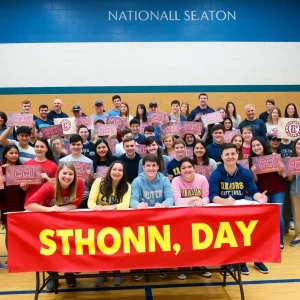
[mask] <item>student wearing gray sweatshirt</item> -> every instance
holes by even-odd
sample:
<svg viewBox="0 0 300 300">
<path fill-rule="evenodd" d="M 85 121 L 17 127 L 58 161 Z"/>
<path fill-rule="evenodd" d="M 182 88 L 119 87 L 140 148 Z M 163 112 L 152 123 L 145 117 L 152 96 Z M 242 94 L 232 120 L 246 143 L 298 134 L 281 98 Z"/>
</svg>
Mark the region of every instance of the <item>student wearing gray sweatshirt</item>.
<svg viewBox="0 0 300 300">
<path fill-rule="evenodd" d="M 143 165 L 143 172 L 139 174 L 139 176 L 133 180 L 132 185 L 132 191 L 130 205 L 131 208 L 138 209 L 152 207 L 160 208 L 169 207 L 174 205 L 174 201 L 173 196 L 171 185 L 167 177 L 166 177 L 161 173 L 158 172 L 159 168 L 159 162 L 157 156 L 150 154 L 144 157 L 142 161 Z"/>
</svg>

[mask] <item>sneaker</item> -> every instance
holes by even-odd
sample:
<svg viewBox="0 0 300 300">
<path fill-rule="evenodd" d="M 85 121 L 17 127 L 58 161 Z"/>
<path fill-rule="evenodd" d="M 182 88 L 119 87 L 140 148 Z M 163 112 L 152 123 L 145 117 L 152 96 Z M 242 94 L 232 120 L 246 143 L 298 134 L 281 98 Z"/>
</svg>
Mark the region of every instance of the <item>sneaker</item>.
<svg viewBox="0 0 300 300">
<path fill-rule="evenodd" d="M 58 286 L 58 280 L 57 280 L 52 279 L 48 281 L 47 286 L 47 288 L 46 286 L 48 292 L 54 292 L 55 288 L 55 284 L 57 288 Z M 54 275 L 58 275 L 58 273 L 49 273 L 49 275 L 53 274 Z"/>
<path fill-rule="evenodd" d="M 200 267 L 198 267 L 198 268 L 200 272 L 200 276 L 207 278 L 210 278 L 211 276 L 211 274 L 206 267 L 202 266 Z"/>
<path fill-rule="evenodd" d="M 284 244 L 280 244 L 280 250 L 283 251 L 284 249 Z"/>
<path fill-rule="evenodd" d="M 249 270 L 246 264 L 247 263 L 241 263 L 240 267 L 241 271 L 241 274 L 245 275 L 249 275 Z"/>
<path fill-rule="evenodd" d="M 178 279 L 183 280 L 184 280 L 188 277 L 184 274 L 179 274 L 178 277 Z"/>
<path fill-rule="evenodd" d="M 7 263 L 0 263 L 0 269 L 7 269 Z"/>
<path fill-rule="evenodd" d="M 290 221 L 289 224 L 289 228 L 290 230 L 294 230 L 294 221 Z"/>
<path fill-rule="evenodd" d="M 294 247 L 298 245 L 300 245 L 300 239 L 295 240 L 297 239 L 294 239 L 294 240 L 290 242 L 290 246 Z"/>
<path fill-rule="evenodd" d="M 113 277 L 113 282 L 114 286 L 120 286 L 122 284 L 122 280 L 123 281 L 121 276 L 115 276 L 117 277 Z"/>
<path fill-rule="evenodd" d="M 164 273 L 162 274 L 160 274 L 159 277 L 163 279 L 167 279 L 168 278 L 168 274 Z"/>
<path fill-rule="evenodd" d="M 69 287 L 75 287 L 76 285 L 76 278 L 74 277 L 68 277 L 67 279 L 66 277 L 66 282 Z M 74 273 L 65 273 L 65 275 L 74 275 Z"/>
<path fill-rule="evenodd" d="M 268 268 L 262 263 L 256 263 L 258 262 L 254 263 L 254 265 L 258 270 L 260 272 L 263 274 L 268 274 Z"/>
<path fill-rule="evenodd" d="M 222 271 L 220 273 L 223 277 L 225 275 L 226 276 L 230 276 L 230 274 L 227 270 L 226 272 Z M 223 265 L 220 267 L 225 269 L 226 267 L 227 266 Z"/>
<path fill-rule="evenodd" d="M 141 275 L 134 275 L 133 277 L 135 281 L 139 281 L 143 279 L 143 276 Z"/>
<path fill-rule="evenodd" d="M 102 287 L 103 285 L 107 279 L 107 277 L 97 277 L 94 282 L 94 286 L 97 287 Z"/>
</svg>

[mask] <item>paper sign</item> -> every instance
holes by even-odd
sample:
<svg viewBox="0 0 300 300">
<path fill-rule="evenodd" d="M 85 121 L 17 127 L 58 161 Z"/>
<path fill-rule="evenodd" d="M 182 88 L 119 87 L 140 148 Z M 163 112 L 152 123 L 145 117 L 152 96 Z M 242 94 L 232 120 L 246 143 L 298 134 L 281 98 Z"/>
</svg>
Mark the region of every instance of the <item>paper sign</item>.
<svg viewBox="0 0 300 300">
<path fill-rule="evenodd" d="M 191 158 L 193 157 L 193 147 L 186 147 L 185 152 L 185 156 Z"/>
<path fill-rule="evenodd" d="M 291 157 L 283 158 L 284 168 L 284 169 L 283 173 L 287 175 L 296 175 L 300 174 L 300 158 L 299 156 L 297 157 Z"/>
<path fill-rule="evenodd" d="M 236 129 L 236 130 L 225 131 L 224 140 L 225 143 L 230 143 L 232 139 L 233 136 L 237 134 L 241 134 L 241 133 L 240 129 Z"/>
<path fill-rule="evenodd" d="M 49 139 L 50 138 L 53 136 L 58 136 L 60 137 L 64 135 L 63 131 L 62 126 L 61 124 L 57 125 L 54 125 L 46 127 L 40 129 L 40 131 L 42 134 L 43 138 Z"/>
<path fill-rule="evenodd" d="M 61 124 L 63 131 L 64 135 L 73 134 L 77 133 L 76 130 L 76 126 L 75 117 L 70 117 L 72 118 L 55 118 L 54 120 L 54 124 L 57 125 Z"/>
<path fill-rule="evenodd" d="M 20 184 L 25 182 L 30 185 L 33 184 L 40 184 L 42 183 L 41 172 L 41 166 L 23 165 L 18 165 L 14 166 L 7 166 L 6 171 L 6 184 L 7 186 L 12 185 L 20 185 Z"/>
<path fill-rule="evenodd" d="M 281 158 L 280 154 L 273 154 L 271 155 L 264 156 L 260 157 L 253 157 L 252 160 L 253 166 L 257 167 L 256 168 L 255 174 L 257 174 L 268 173 L 277 171 L 281 169 L 280 165 L 282 161 Z"/>
<path fill-rule="evenodd" d="M 294 140 L 300 137 L 300 118 L 296 119 L 297 118 L 279 118 L 278 127 L 278 136 L 279 138 L 290 139 Z"/>
<path fill-rule="evenodd" d="M 186 134 L 190 134 L 201 135 L 202 129 L 202 124 L 200 122 L 196 122 L 182 121 L 181 124 L 181 133 L 182 135 Z"/>
<path fill-rule="evenodd" d="M 112 124 L 96 124 L 95 127 L 95 133 L 99 136 L 116 136 L 117 134 L 117 128 Z"/>
<path fill-rule="evenodd" d="M 161 127 L 161 136 L 164 136 L 168 134 L 175 135 L 180 135 L 181 129 L 181 124 L 163 124 Z"/>
<path fill-rule="evenodd" d="M 219 123 L 223 122 L 223 118 L 220 112 L 218 111 L 215 112 L 207 114 L 201 116 L 202 122 L 207 125 L 218 123 Z"/>
<path fill-rule="evenodd" d="M 278 134 L 278 125 L 269 125 L 267 128 L 268 132 L 267 130 L 267 136 L 276 136 L 277 138 Z"/>
<path fill-rule="evenodd" d="M 33 127 L 33 114 L 27 114 L 15 113 L 11 113 L 10 115 L 9 113 L 7 124 L 8 127 L 15 126 L 27 126 L 31 128 Z"/>
<path fill-rule="evenodd" d="M 4 179 L 1 165 L 0 167 L 0 189 L 4 189 L 4 185 L 3 181 Z"/>
<path fill-rule="evenodd" d="M 64 141 L 64 145 L 63 146 L 67 153 L 68 154 L 72 153 L 71 152 L 70 147 L 70 143 L 65 141 Z"/>
<path fill-rule="evenodd" d="M 141 122 L 140 125 L 139 133 L 144 133 L 145 126 L 146 127 L 149 125 L 148 122 Z"/>
<path fill-rule="evenodd" d="M 195 172 L 196 174 L 200 174 L 204 176 L 209 180 L 210 177 L 212 172 L 213 172 L 213 170 L 212 166 L 200 165 L 195 165 Z"/>
<path fill-rule="evenodd" d="M 114 117 L 110 116 L 106 118 L 106 124 L 114 124 L 117 129 L 121 130 L 125 129 L 125 128 L 128 123 L 127 118 L 119 117 Z"/>
<path fill-rule="evenodd" d="M 76 127 L 78 127 L 82 125 L 86 126 L 89 129 L 94 129 L 94 125 L 93 121 L 92 116 L 86 116 L 82 117 L 76 117 L 75 119 Z"/>
<path fill-rule="evenodd" d="M 168 115 L 166 113 L 162 112 L 149 112 L 148 119 L 148 123 L 161 123 L 159 122 L 167 123 L 169 122 Z"/>
<path fill-rule="evenodd" d="M 236 162 L 245 168 L 249 169 L 249 163 L 248 159 L 242 159 L 244 160 L 239 160 Z"/>
<path fill-rule="evenodd" d="M 108 169 L 108 167 L 106 166 L 98 166 L 96 170 L 96 171 L 97 178 L 102 178 L 106 176 Z"/>
<path fill-rule="evenodd" d="M 117 142 L 115 138 L 109 138 L 107 139 L 106 139 L 108 143 L 109 147 L 109 148 L 111 151 L 112 155 L 116 155 L 116 144 Z"/>
<path fill-rule="evenodd" d="M 90 175 L 88 171 L 90 171 L 90 163 L 81 162 L 75 161 L 70 162 L 73 164 L 76 170 L 77 176 L 83 179 L 87 179 L 89 176 Z"/>
<path fill-rule="evenodd" d="M 140 153 L 140 156 L 145 156 L 146 154 L 146 145 L 138 144 L 136 144 L 136 151 L 139 155 Z"/>
</svg>

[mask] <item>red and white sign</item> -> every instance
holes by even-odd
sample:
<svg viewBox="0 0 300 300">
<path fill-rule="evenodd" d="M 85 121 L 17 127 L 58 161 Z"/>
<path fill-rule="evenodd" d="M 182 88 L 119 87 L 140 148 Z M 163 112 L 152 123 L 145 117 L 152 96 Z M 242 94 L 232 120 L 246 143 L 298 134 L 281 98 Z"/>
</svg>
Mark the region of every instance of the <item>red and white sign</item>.
<svg viewBox="0 0 300 300">
<path fill-rule="evenodd" d="M 93 121 L 92 116 L 86 116 L 82 117 L 77 117 L 75 118 L 76 126 L 78 127 L 82 125 L 86 126 L 89 129 L 94 129 L 94 125 Z"/>
<path fill-rule="evenodd" d="M 207 125 L 218 123 L 219 123 L 223 122 L 223 118 L 220 112 L 218 111 L 215 112 L 203 115 L 201 117 L 202 122 Z"/>
<path fill-rule="evenodd" d="M 189 158 L 192 158 L 193 156 L 193 147 L 186 147 L 185 152 L 185 156 Z"/>
<path fill-rule="evenodd" d="M 124 128 L 126 127 L 128 123 L 127 118 L 119 117 L 114 117 L 110 116 L 106 118 L 106 124 L 111 124 L 115 125 L 116 128 L 120 130 L 126 129 Z"/>
<path fill-rule="evenodd" d="M 239 160 L 236 162 L 245 168 L 249 169 L 249 163 L 248 159 L 242 159 L 244 160 Z"/>
<path fill-rule="evenodd" d="M 140 133 L 144 133 L 144 131 L 145 127 L 149 125 L 148 122 L 142 122 L 140 123 L 140 127 L 139 131 Z"/>
<path fill-rule="evenodd" d="M 72 118 L 55 118 L 54 120 L 54 124 L 57 125 L 61 124 L 63 131 L 64 135 L 74 134 L 77 133 L 76 128 L 76 124 L 75 119 L 77 118 L 73 117 L 70 117 Z"/>
<path fill-rule="evenodd" d="M 230 143 L 232 139 L 233 136 L 237 134 L 241 134 L 241 133 L 240 129 L 236 129 L 236 130 L 225 131 L 224 140 L 225 143 Z"/>
<path fill-rule="evenodd" d="M 58 136 L 60 137 L 64 135 L 63 129 L 61 124 L 57 125 L 54 125 L 39 129 L 42 134 L 43 138 L 49 139 L 50 138 L 54 136 Z"/>
<path fill-rule="evenodd" d="M 300 137 L 300 118 L 279 118 L 278 127 L 278 136 L 279 138 L 290 139 L 294 140 Z"/>
<path fill-rule="evenodd" d="M 27 114 L 15 113 L 11 113 L 10 115 L 9 113 L 7 124 L 8 127 L 15 126 L 27 126 L 31 128 L 33 127 L 33 114 Z"/>
<path fill-rule="evenodd" d="M 181 133 L 182 135 L 187 134 L 201 135 L 202 129 L 202 123 L 198 122 L 181 121 Z"/>
<path fill-rule="evenodd" d="M 136 146 L 136 151 L 139 155 L 140 153 L 140 156 L 145 156 L 146 154 L 146 145 L 138 144 Z"/>
<path fill-rule="evenodd" d="M 280 154 L 272 154 L 272 155 L 253 157 L 252 160 L 253 166 L 257 167 L 256 168 L 255 173 L 256 174 L 268 173 L 278 171 L 281 169 L 281 165 L 280 167 L 282 160 Z"/>
<path fill-rule="evenodd" d="M 196 165 L 195 166 L 195 173 L 200 174 L 204 176 L 209 180 L 210 177 L 212 172 L 213 172 L 213 170 L 212 166 Z"/>
<path fill-rule="evenodd" d="M 90 163 L 81 162 L 75 161 L 70 162 L 73 164 L 76 170 L 77 176 L 83 179 L 87 179 L 90 175 Z"/>
<path fill-rule="evenodd" d="M 174 135 L 178 135 L 179 136 L 181 132 L 181 124 L 163 124 L 161 127 L 161 135 L 162 137 L 168 134 Z"/>
<path fill-rule="evenodd" d="M 299 156 L 297 157 L 291 157 L 283 158 L 284 167 L 284 171 L 283 173 L 287 175 L 296 175 L 300 174 L 300 158 Z"/>
<path fill-rule="evenodd" d="M 97 178 L 102 178 L 106 176 L 107 175 L 108 167 L 106 166 L 98 166 L 96 170 Z"/>
<path fill-rule="evenodd" d="M 95 133 L 99 136 L 116 136 L 117 134 L 117 128 L 112 124 L 96 124 L 95 127 Z"/>
<path fill-rule="evenodd" d="M 21 183 L 25 183 L 25 182 L 30 185 L 33 184 L 40 184 L 42 183 L 41 172 L 41 166 L 23 165 L 17 165 L 15 166 L 7 166 L 6 169 L 6 184 L 7 186 L 12 185 L 20 185 Z"/>
<path fill-rule="evenodd" d="M 148 119 L 148 123 L 158 123 L 162 122 L 163 123 L 167 123 L 169 122 L 168 115 L 166 113 L 162 112 L 149 112 Z"/>
</svg>

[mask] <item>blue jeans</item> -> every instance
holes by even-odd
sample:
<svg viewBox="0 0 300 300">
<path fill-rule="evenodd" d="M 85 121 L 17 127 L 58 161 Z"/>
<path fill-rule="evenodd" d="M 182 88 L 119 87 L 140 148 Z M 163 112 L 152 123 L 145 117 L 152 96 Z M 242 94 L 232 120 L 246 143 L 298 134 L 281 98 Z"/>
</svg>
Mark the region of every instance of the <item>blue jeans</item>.
<svg viewBox="0 0 300 300">
<path fill-rule="evenodd" d="M 285 192 L 279 192 L 277 193 L 271 194 L 267 194 L 268 199 L 268 203 L 276 203 L 280 204 L 280 243 L 283 244 L 284 234 L 284 227 L 283 214 L 283 210 L 284 198 Z"/>
</svg>

